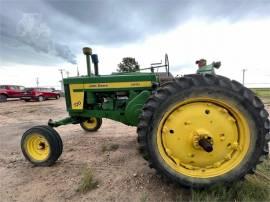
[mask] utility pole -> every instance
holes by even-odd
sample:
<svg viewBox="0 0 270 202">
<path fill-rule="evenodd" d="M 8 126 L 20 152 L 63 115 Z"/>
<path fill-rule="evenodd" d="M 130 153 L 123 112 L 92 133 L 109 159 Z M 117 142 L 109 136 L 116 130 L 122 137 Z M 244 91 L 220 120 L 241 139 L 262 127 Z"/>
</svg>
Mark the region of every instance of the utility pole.
<svg viewBox="0 0 270 202">
<path fill-rule="evenodd" d="M 36 84 L 38 88 L 39 86 L 39 78 L 37 76 L 36 80 Z"/>
<path fill-rule="evenodd" d="M 64 77 L 63 78 L 63 73 L 64 69 L 59 69 L 59 72 L 60 70 L 62 81 Z"/>
<path fill-rule="evenodd" d="M 245 72 L 248 70 L 246 69 L 242 69 L 242 84 L 245 85 Z"/>
<path fill-rule="evenodd" d="M 64 76 L 63 78 L 63 73 L 64 69 L 59 69 L 59 70 L 61 74 L 61 78 L 62 78 L 60 82 L 61 84 L 61 90 L 64 91 L 64 87 L 63 80 Z"/>
<path fill-rule="evenodd" d="M 67 79 L 69 76 L 69 71 L 66 71 Z"/>
<path fill-rule="evenodd" d="M 77 66 L 77 76 L 80 76 L 78 65 Z"/>
</svg>

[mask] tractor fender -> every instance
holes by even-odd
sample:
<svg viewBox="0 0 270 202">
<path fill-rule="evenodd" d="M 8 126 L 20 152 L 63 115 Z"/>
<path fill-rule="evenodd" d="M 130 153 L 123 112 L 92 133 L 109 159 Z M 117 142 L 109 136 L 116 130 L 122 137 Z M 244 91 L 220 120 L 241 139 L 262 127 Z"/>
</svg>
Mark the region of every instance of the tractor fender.
<svg viewBox="0 0 270 202">
<path fill-rule="evenodd" d="M 137 125 L 139 121 L 139 116 L 144 105 L 147 100 L 151 94 L 151 92 L 147 90 L 145 90 L 141 92 L 130 101 L 129 101 L 125 110 L 125 114 L 126 118 L 130 124 L 131 122 L 132 124 L 133 125 Z"/>
</svg>

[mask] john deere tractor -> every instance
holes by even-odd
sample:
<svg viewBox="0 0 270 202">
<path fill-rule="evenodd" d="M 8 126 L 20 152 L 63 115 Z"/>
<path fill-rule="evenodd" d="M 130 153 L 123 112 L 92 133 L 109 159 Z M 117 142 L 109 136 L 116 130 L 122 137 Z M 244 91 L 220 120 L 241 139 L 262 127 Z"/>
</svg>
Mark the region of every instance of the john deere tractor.
<svg viewBox="0 0 270 202">
<path fill-rule="evenodd" d="M 149 72 L 114 73 L 110 75 L 99 75 L 98 68 L 98 56 L 89 48 L 82 48 L 86 56 L 88 76 L 65 78 L 64 82 L 66 105 L 69 117 L 58 121 L 49 120 L 48 125 L 35 126 L 24 133 L 21 140 L 21 149 L 27 160 L 38 166 L 50 166 L 58 159 L 63 149 L 62 139 L 54 128 L 65 124 L 80 124 L 85 131 L 94 132 L 100 129 L 103 118 L 111 119 L 128 125 L 137 127 L 139 149 L 151 168 L 156 169 L 161 175 L 170 180 L 187 187 L 202 188 L 217 184 L 226 184 L 244 177 L 247 173 L 252 173 L 256 167 L 268 154 L 268 142 L 270 138 L 269 130 L 270 124 L 267 113 L 262 102 L 253 92 L 236 81 L 215 74 L 213 68 L 221 65 L 217 62 L 196 73 L 179 77 L 173 77 L 169 70 L 168 56 L 164 66 L 166 71 L 160 73 L 154 70 L 161 65 L 151 67 Z M 92 73 L 90 59 L 95 67 Z"/>
</svg>

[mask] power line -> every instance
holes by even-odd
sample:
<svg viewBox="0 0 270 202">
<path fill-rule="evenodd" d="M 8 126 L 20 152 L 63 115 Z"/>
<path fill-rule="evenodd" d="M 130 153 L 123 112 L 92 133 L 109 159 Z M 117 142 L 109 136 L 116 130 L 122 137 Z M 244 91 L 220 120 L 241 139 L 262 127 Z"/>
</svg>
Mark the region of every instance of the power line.
<svg viewBox="0 0 270 202">
<path fill-rule="evenodd" d="M 268 83 L 264 82 L 266 83 L 261 82 L 263 83 L 259 83 L 255 82 L 257 83 L 245 83 L 248 84 L 269 84 L 270 86 L 270 83 Z"/>
</svg>

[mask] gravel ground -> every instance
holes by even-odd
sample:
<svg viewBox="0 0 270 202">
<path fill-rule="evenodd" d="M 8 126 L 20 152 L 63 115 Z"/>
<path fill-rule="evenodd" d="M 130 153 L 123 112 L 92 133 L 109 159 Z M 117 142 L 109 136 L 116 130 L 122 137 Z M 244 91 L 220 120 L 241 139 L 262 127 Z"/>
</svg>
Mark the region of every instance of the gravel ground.
<svg viewBox="0 0 270 202">
<path fill-rule="evenodd" d="M 97 133 L 87 133 L 82 130 L 79 125 L 69 125 L 57 128 L 63 140 L 64 150 L 62 155 L 55 165 L 48 167 L 34 167 L 23 158 L 20 149 L 20 139 L 23 132 L 35 125 L 43 125 L 47 123 L 48 119 L 52 118 L 56 120 L 67 116 L 65 109 L 64 99 L 41 102 L 35 102 L 11 101 L 0 104 L 0 174 L 0 201 L 107 201 L 146 201 L 175 201 L 179 196 L 183 199 L 190 194 L 188 190 L 163 182 L 147 164 L 137 151 L 136 135 L 136 128 L 127 126 L 110 120 L 104 119 L 102 127 Z M 76 191 L 79 185 L 82 171 L 86 166 L 92 169 L 94 176 L 98 181 L 98 187 L 95 189 L 86 193 L 80 193 Z M 104 147 L 112 145 L 116 143 L 120 147 L 115 151 L 104 151 Z M 270 107 L 268 104 L 268 109 L 270 112 Z"/>
</svg>

